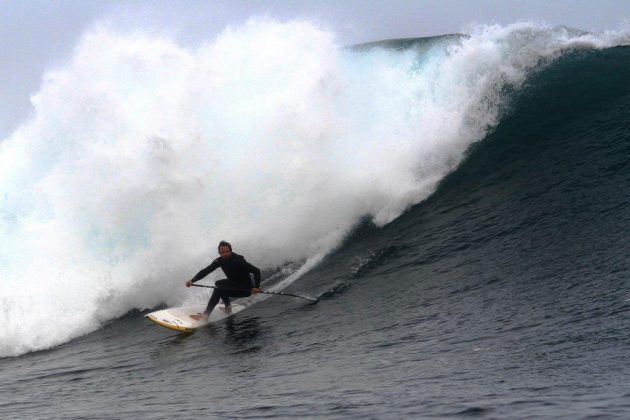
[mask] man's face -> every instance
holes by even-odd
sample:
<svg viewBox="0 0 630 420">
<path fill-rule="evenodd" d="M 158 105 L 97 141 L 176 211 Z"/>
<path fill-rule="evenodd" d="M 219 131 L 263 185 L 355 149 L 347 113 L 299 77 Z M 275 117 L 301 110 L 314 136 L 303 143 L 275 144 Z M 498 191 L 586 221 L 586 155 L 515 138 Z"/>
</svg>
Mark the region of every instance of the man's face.
<svg viewBox="0 0 630 420">
<path fill-rule="evenodd" d="M 220 256 L 224 259 L 229 259 L 232 254 L 232 252 L 228 246 L 220 246 L 219 248 L 219 252 Z"/>
</svg>

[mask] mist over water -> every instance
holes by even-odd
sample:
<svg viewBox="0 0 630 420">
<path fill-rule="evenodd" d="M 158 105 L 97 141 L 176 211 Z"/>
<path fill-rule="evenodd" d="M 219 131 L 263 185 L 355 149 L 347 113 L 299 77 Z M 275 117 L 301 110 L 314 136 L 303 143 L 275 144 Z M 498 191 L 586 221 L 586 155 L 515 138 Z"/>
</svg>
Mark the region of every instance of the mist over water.
<svg viewBox="0 0 630 420">
<path fill-rule="evenodd" d="M 604 48 L 629 42 L 625 31 L 594 36 L 532 23 L 478 28 L 470 37 L 447 38 L 426 48 L 357 50 L 339 45 L 331 32 L 310 23 L 253 20 L 240 27 L 232 27 L 203 45 L 185 48 L 174 40 L 143 33 L 121 33 L 102 25 L 83 35 L 70 62 L 45 74 L 40 92 L 33 96 L 34 118 L 0 143 L 0 326 L 0 356 L 11 356 L 54 346 L 96 329 L 104 323 L 131 310 L 184 303 L 188 295 L 182 283 L 213 258 L 218 240 L 227 239 L 257 267 L 272 269 L 288 262 L 306 262 L 308 267 L 338 246 L 355 225 L 366 217 L 381 227 L 430 195 L 440 181 L 461 162 L 468 147 L 494 127 L 527 77 L 569 49 Z"/>
</svg>

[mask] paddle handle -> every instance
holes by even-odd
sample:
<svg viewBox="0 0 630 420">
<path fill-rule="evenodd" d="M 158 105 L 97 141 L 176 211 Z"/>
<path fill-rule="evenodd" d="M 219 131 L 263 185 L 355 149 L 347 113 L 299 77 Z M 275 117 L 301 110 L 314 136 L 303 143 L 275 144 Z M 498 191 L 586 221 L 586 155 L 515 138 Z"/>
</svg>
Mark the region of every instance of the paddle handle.
<svg viewBox="0 0 630 420">
<path fill-rule="evenodd" d="M 306 300 L 313 302 L 319 301 L 316 299 L 298 295 L 289 293 L 277 292 L 270 292 L 261 290 L 257 293 L 261 293 L 273 295 L 289 296 L 298 298 Z M 205 285 L 193 284 L 190 286 L 208 288 L 222 290 L 230 291 L 249 292 L 249 290 L 240 289 L 226 288 Z"/>
</svg>

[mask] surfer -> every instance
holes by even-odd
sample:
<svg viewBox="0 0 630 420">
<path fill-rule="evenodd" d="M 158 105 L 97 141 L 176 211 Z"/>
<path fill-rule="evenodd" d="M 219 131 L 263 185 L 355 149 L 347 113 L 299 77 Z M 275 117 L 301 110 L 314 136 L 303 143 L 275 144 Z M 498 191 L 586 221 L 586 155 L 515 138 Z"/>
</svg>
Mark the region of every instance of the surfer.
<svg viewBox="0 0 630 420">
<path fill-rule="evenodd" d="M 186 282 L 186 287 L 191 287 L 193 283 L 202 279 L 215 270 L 220 267 L 224 272 L 227 278 L 216 282 L 214 291 L 203 314 L 191 315 L 191 318 L 198 320 L 207 319 L 214 308 L 218 304 L 219 300 L 223 301 L 226 313 L 231 313 L 230 297 L 246 297 L 260 292 L 261 273 L 259 269 L 246 261 L 244 257 L 233 252 L 231 244 L 225 241 L 221 241 L 218 246 L 219 257 L 212 262 L 209 266 L 203 269 L 190 280 Z M 254 275 L 254 283 L 252 284 L 250 273 Z"/>
</svg>

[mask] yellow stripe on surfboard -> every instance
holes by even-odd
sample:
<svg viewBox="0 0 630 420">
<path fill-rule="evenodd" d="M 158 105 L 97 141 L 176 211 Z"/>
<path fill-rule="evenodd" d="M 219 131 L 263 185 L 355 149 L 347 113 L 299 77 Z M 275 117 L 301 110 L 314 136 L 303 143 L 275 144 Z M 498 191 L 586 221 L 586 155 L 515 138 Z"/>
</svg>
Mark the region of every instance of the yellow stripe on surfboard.
<svg viewBox="0 0 630 420">
<path fill-rule="evenodd" d="M 169 329 L 181 332 L 191 333 L 194 332 L 194 329 L 175 325 L 170 323 L 166 320 L 161 320 L 155 317 L 150 314 L 149 314 L 145 317 L 159 325 Z"/>
</svg>

